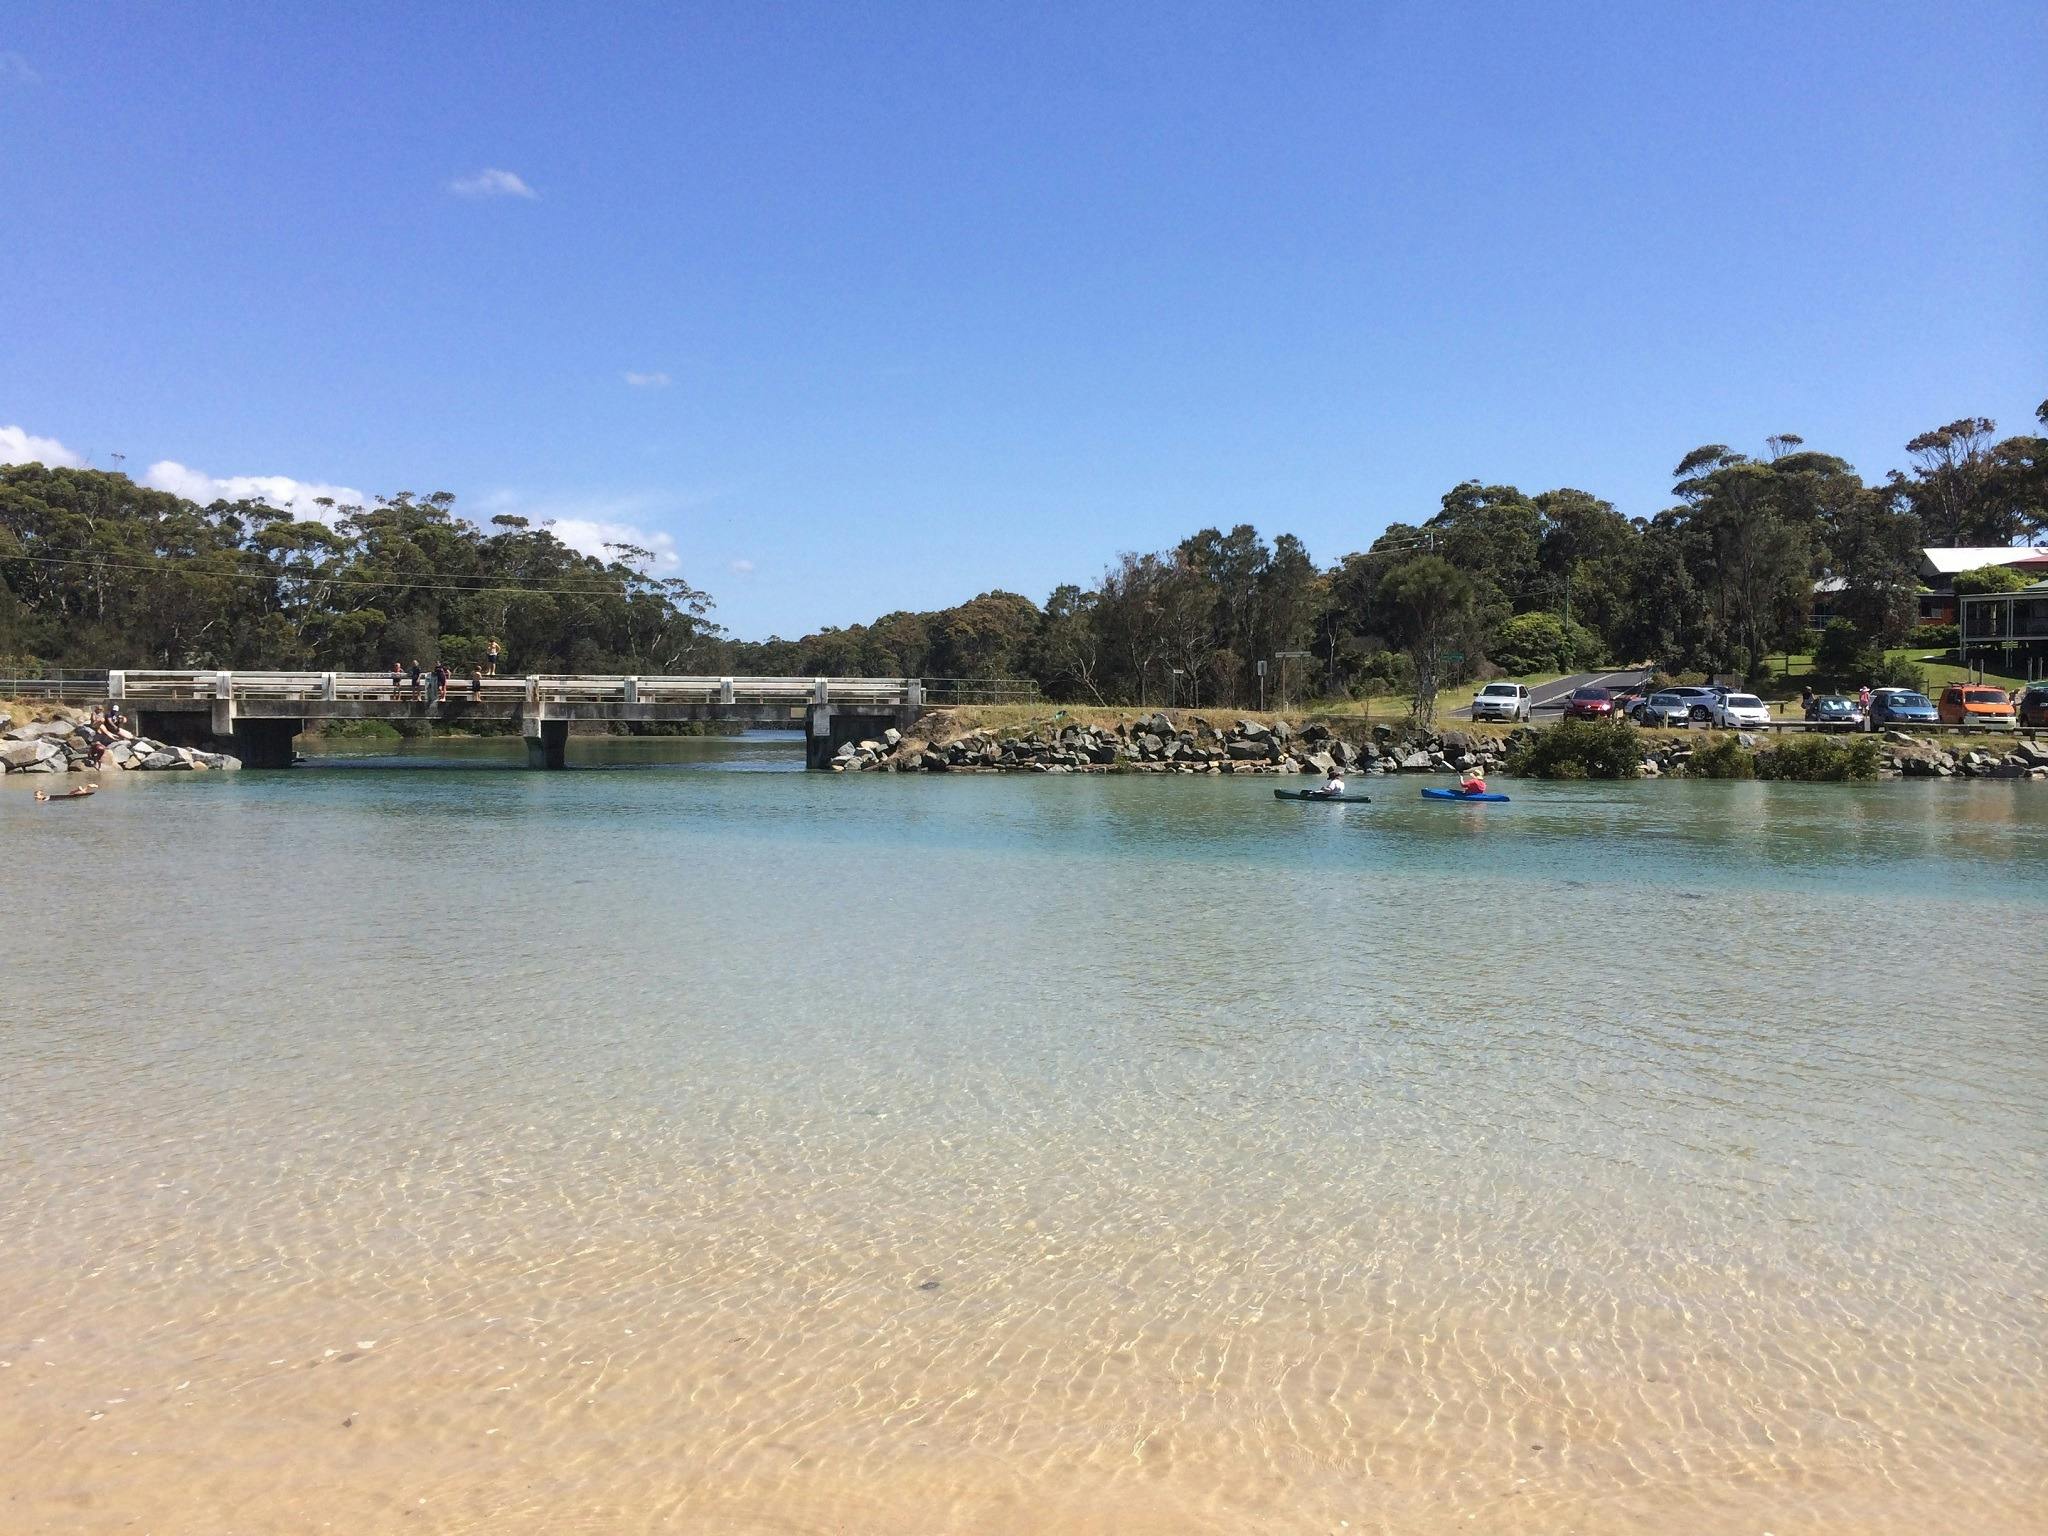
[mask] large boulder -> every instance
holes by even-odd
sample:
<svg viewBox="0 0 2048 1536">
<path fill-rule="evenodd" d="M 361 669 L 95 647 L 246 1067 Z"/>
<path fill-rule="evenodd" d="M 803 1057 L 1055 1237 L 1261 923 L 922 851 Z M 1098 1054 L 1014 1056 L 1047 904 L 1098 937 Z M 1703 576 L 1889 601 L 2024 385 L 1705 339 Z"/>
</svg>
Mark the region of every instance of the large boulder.
<svg viewBox="0 0 2048 1536">
<path fill-rule="evenodd" d="M 140 767 L 145 770 L 162 771 L 190 770 L 192 764 L 176 751 L 169 749 L 160 749 L 141 762 Z"/>
<path fill-rule="evenodd" d="M 2030 738 L 2019 741 L 2015 744 L 2012 755 L 2023 760 L 2033 767 L 2048 767 L 2048 744 L 2036 739 Z"/>
<path fill-rule="evenodd" d="M 1272 749 L 1267 741 L 1262 737 L 1258 739 L 1244 739 L 1229 741 L 1226 750 L 1229 758 L 1238 761 L 1253 761 L 1270 759 Z"/>
<path fill-rule="evenodd" d="M 60 749 L 54 742 L 39 738 L 31 738 L 0 744 L 0 761 L 11 771 L 25 771 L 60 755 Z"/>
<path fill-rule="evenodd" d="M 1437 765 L 1428 752 L 1417 750 L 1407 753 L 1399 759 L 1399 767 L 1404 771 L 1429 771 Z"/>
</svg>

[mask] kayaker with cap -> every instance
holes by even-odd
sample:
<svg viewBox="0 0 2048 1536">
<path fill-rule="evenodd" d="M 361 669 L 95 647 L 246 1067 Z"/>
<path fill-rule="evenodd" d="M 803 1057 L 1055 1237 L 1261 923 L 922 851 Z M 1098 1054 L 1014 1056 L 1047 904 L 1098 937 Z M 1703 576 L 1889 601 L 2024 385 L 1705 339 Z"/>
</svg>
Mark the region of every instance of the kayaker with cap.
<svg viewBox="0 0 2048 1536">
<path fill-rule="evenodd" d="M 1345 785 L 1340 768 L 1333 763 L 1328 770 L 1324 781 L 1317 790 L 1310 792 L 1318 798 L 1341 798 L 1345 790 Z"/>
<path fill-rule="evenodd" d="M 1459 785 L 1459 793 L 1469 795 L 1482 795 L 1488 792 L 1486 783 L 1481 770 L 1476 766 L 1466 771 Z"/>
</svg>

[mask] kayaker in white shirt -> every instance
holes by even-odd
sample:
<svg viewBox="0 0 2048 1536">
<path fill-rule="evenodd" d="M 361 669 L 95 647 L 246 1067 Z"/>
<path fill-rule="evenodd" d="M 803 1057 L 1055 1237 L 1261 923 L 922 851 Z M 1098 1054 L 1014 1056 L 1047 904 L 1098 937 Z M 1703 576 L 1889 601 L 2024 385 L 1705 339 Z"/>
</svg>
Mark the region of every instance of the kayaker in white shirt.
<svg viewBox="0 0 2048 1536">
<path fill-rule="evenodd" d="M 1343 796 L 1345 789 L 1345 783 L 1339 768 L 1334 765 L 1328 770 L 1324 783 L 1314 793 L 1318 798 L 1337 798 Z"/>
</svg>

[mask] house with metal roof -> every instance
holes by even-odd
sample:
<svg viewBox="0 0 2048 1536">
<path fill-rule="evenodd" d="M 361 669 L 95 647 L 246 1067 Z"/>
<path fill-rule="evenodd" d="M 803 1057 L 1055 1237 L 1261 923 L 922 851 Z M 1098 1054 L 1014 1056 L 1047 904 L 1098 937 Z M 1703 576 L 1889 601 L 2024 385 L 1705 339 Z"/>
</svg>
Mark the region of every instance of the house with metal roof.
<svg viewBox="0 0 2048 1536">
<path fill-rule="evenodd" d="M 2048 678 L 2048 578 L 2015 592 L 1965 595 L 1959 599 L 1961 648 L 1964 662 L 2010 677 Z"/>
<path fill-rule="evenodd" d="M 1988 566 L 2010 566 L 2048 579 L 2048 546 L 1968 546 L 1964 547 L 1928 547 L 1920 549 L 1916 562 L 1922 586 L 1919 607 L 1921 624 L 1959 623 L 1954 584 L 1957 575 Z"/>
</svg>

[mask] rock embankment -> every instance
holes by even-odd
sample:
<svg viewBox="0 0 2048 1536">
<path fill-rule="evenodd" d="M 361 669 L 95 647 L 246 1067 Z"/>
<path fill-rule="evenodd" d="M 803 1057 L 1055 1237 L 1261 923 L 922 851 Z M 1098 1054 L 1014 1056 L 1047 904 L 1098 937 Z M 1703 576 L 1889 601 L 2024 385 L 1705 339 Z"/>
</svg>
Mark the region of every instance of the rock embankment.
<svg viewBox="0 0 2048 1536">
<path fill-rule="evenodd" d="M 1528 726 L 1501 733 L 1454 729 L 1418 732 L 1414 726 L 1318 720 L 1299 726 L 1241 718 L 1221 724 L 1199 715 L 1144 714 L 1096 724 L 1062 717 L 1021 728 L 964 727 L 945 711 L 926 716 L 910 731 L 842 745 L 830 765 L 834 772 L 1111 772 L 1320 775 L 1334 765 L 1350 776 L 1461 772 L 1475 767 L 1486 773 L 1505 773 L 1509 752 L 1534 734 Z M 1881 777 L 2048 779 L 2048 744 L 2020 738 L 1998 752 L 1976 747 L 1949 748 L 1893 731 L 1883 741 L 1877 767 Z M 1697 747 L 1726 737 L 1688 733 L 1670 738 L 1646 737 L 1639 772 L 1641 777 L 1685 777 Z M 1770 736 L 1741 732 L 1737 743 L 1752 754 L 1771 751 L 1781 740 Z"/>
<path fill-rule="evenodd" d="M 2048 743 L 2029 738 L 2015 740 L 2007 751 L 1994 752 L 1977 749 L 1950 750 L 1933 741 L 1922 740 L 1900 731 L 1885 732 L 1882 761 L 1885 772 L 1904 777 L 1929 778 L 2026 778 L 2048 781 Z"/>
<path fill-rule="evenodd" d="M 0 731 L 0 773 L 55 773 L 96 771 L 92 758 L 95 740 L 87 713 L 69 709 L 45 709 L 36 720 Z M 242 762 L 232 755 L 164 745 L 144 738 L 124 737 L 108 742 L 96 770 L 174 771 L 239 770 Z"/>
<path fill-rule="evenodd" d="M 943 713 L 925 717 L 909 735 L 890 730 L 880 738 L 844 744 L 830 764 L 834 772 L 1117 772 L 1231 774 L 1325 774 L 1333 765 L 1352 775 L 1457 772 L 1474 767 L 1495 769 L 1506 747 L 1500 738 L 1454 730 L 1414 734 L 1383 724 L 1343 732 L 1332 724 L 1314 721 L 1298 728 L 1281 719 L 1270 723 L 1241 718 L 1223 725 L 1193 714 L 1178 719 L 1160 711 L 1101 725 L 1057 719 L 1021 730 L 963 729 Z"/>
</svg>

